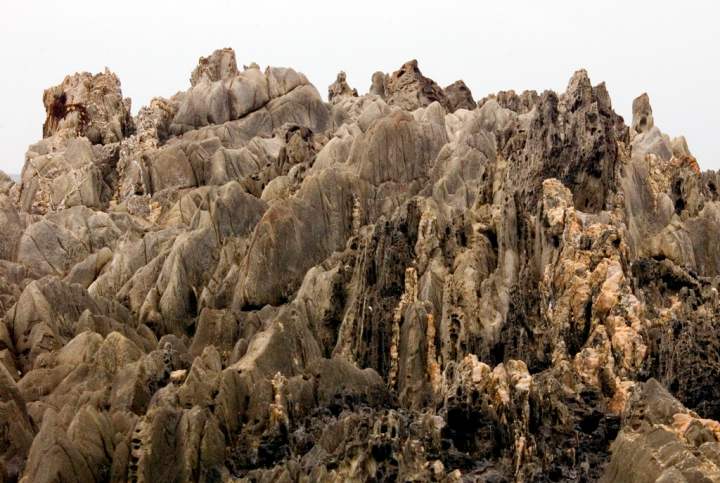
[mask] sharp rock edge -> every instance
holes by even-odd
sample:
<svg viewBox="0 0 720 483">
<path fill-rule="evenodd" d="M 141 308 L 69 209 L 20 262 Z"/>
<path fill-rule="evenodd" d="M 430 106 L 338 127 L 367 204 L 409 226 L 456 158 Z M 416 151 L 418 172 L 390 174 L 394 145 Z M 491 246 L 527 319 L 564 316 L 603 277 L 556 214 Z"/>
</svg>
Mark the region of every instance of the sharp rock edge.
<svg viewBox="0 0 720 483">
<path fill-rule="evenodd" d="M 720 318 L 720 193 L 717 173 L 700 172 L 683 136 L 672 139 L 655 126 L 648 95 L 635 99 L 630 127 L 614 112 L 605 84 L 593 85 L 583 69 L 574 74 L 565 92 L 501 92 L 476 101 L 462 80 L 444 88 L 422 74 L 415 59 L 391 74 L 374 73 L 367 94 L 360 96 L 341 71 L 324 100 L 304 75 L 290 68 L 238 66 L 233 49 L 222 49 L 199 61 L 186 92 L 153 100 L 133 117 L 115 73 L 74 74 L 43 94 L 47 114 L 42 140 L 29 147 L 20 182 L 0 173 L 0 482 L 486 482 L 720 482 Z"/>
</svg>

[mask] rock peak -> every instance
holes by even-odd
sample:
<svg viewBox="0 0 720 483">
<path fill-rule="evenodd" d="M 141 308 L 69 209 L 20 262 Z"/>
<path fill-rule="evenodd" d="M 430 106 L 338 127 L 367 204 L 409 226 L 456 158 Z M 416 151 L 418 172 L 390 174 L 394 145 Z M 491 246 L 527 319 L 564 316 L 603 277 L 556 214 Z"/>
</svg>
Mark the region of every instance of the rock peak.
<svg viewBox="0 0 720 483">
<path fill-rule="evenodd" d="M 652 113 L 652 108 L 650 104 L 648 93 L 644 93 L 633 101 L 632 108 L 633 119 L 631 128 L 639 134 L 647 132 L 654 127 L 654 119 Z"/>
<path fill-rule="evenodd" d="M 358 93 L 356 89 L 351 89 L 346 80 L 346 75 L 344 71 L 340 71 L 335 82 L 328 87 L 328 100 L 332 103 L 337 103 L 340 97 L 344 98 L 347 97 L 358 97 Z"/>
<path fill-rule="evenodd" d="M 208 57 L 200 57 L 198 64 L 191 74 L 190 83 L 194 87 L 199 83 L 204 75 L 206 83 L 210 83 L 237 76 L 239 73 L 234 50 L 229 48 L 225 48 L 214 51 L 212 55 Z"/>
</svg>

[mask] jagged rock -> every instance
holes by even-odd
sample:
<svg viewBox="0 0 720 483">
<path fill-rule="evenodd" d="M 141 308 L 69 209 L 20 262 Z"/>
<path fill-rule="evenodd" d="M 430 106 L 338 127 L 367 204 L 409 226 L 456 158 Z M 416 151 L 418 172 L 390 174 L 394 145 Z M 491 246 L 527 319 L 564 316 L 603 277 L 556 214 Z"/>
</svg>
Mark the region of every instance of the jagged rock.
<svg viewBox="0 0 720 483">
<path fill-rule="evenodd" d="M 181 134 L 203 126 L 219 125 L 242 118 L 250 113 L 266 108 L 270 114 L 274 125 L 279 126 L 286 122 L 307 122 L 315 132 L 321 132 L 325 130 L 329 113 L 320 100 L 320 96 L 304 76 L 291 69 L 268 67 L 264 74 L 256 67 L 251 67 L 239 73 L 236 63 L 234 51 L 226 49 L 215 52 L 210 58 L 201 58 L 199 65 L 193 72 L 191 79 L 192 88 L 179 97 L 180 107 L 170 127 L 172 133 Z"/>
<path fill-rule="evenodd" d="M 87 258 L 90 253 L 81 239 L 68 230 L 49 221 L 43 220 L 28 227 L 23 234 L 19 244 L 17 261 L 36 273 L 40 275 L 48 275 L 52 274 L 63 277 L 69 272 L 73 265 Z"/>
<path fill-rule="evenodd" d="M 220 466 L 223 460 L 223 439 L 217 424 L 208 409 L 195 408 L 187 410 L 181 410 L 166 403 L 152 409 L 136 425 L 130 450 L 131 460 L 135 462 L 127 469 L 127 480 L 144 481 L 158 481 L 164 479 L 168 481 L 213 481 L 220 477 Z"/>
<path fill-rule="evenodd" d="M 2 453 L 0 469 L 2 473 L 1 478 L 5 481 L 11 481 L 17 479 L 23 473 L 35 434 L 27 412 L 25 399 L 19 390 L 14 379 L 4 364 L 0 364 L 0 426 L 4 435 L 2 447 Z"/>
<path fill-rule="evenodd" d="M 328 100 L 334 104 L 348 97 L 358 97 L 358 93 L 356 89 L 353 89 L 347 84 L 345 71 L 341 71 L 337 76 L 337 78 L 335 82 L 328 87 Z"/>
<path fill-rule="evenodd" d="M 93 75 L 86 72 L 66 77 L 61 85 L 45 90 L 43 97 L 47 118 L 43 127 L 43 137 L 48 138 L 65 129 L 75 130 L 79 135 L 86 137 L 94 144 L 105 144 L 119 142 L 133 130 L 133 124 L 130 115 L 130 99 L 122 97 L 119 78 L 106 68 L 104 73 Z"/>
<path fill-rule="evenodd" d="M 0 170 L 0 193 L 4 194 L 8 196 L 15 183 L 4 171 Z"/>
<path fill-rule="evenodd" d="M 268 88 L 268 82 L 259 69 L 248 69 L 241 74 L 237 68 L 234 52 L 217 51 L 208 59 L 201 59 L 200 63 L 193 73 L 191 80 L 192 89 L 182 96 L 181 104 L 170 128 L 173 133 L 179 134 L 194 128 L 211 124 L 221 124 L 241 117 L 264 106 L 271 99 Z"/>
<path fill-rule="evenodd" d="M 47 92 L 48 118 L 43 139 L 29 148 L 21 182 L 14 184 L 0 173 L 0 217 L 5 239 L 0 251 L 0 454 L 0 481 L 232 481 L 249 482 L 434 481 L 440 483 L 522 481 L 720 481 L 719 347 L 720 281 L 720 174 L 701 171 L 682 136 L 672 138 L 655 127 L 647 94 L 635 100 L 631 128 L 615 113 L 604 84 L 593 86 L 584 69 L 574 73 L 564 93 L 500 91 L 476 102 L 462 80 L 442 90 L 410 61 L 391 76 L 375 72 L 369 94 L 359 96 L 340 73 L 325 104 L 307 77 L 291 68 L 238 67 L 234 50 L 221 49 L 198 61 L 187 92 L 153 100 L 132 121 L 115 76 L 79 74 Z"/>
<path fill-rule="evenodd" d="M 520 115 L 530 113 L 536 105 L 539 99 L 539 97 L 536 91 L 525 91 L 519 95 L 513 90 L 508 91 L 501 91 L 496 94 L 492 94 L 484 98 L 478 102 L 478 106 L 481 107 L 489 100 L 494 100 L 504 108 L 512 111 Z"/>
<path fill-rule="evenodd" d="M 94 481 L 94 477 L 88 463 L 70 438 L 60 422 L 57 415 L 53 410 L 44 416 L 42 428 L 33 443 L 28 460 L 26 473 L 21 481 L 25 482 L 36 481 L 50 482 L 55 481 L 67 481 L 71 482 Z"/>
<path fill-rule="evenodd" d="M 353 196 L 370 197 L 371 188 L 346 169 L 329 169 L 307 179 L 297 196 L 272 205 L 257 225 L 236 287 L 233 304 L 238 307 L 249 306 L 260 307 L 268 303 L 277 304 L 285 299 L 298 288 L 306 271 L 311 267 L 345 245 L 350 232 Z M 278 249 L 269 249 L 273 245 Z"/>
<path fill-rule="evenodd" d="M 237 76 L 239 74 L 237 66 L 235 52 L 231 49 L 226 48 L 214 51 L 212 55 L 208 57 L 201 57 L 197 66 L 191 74 L 190 82 L 193 87 L 203 80 L 202 77 L 206 75 L 208 82 L 214 82 Z"/>
<path fill-rule="evenodd" d="M 477 105 L 473 98 L 470 90 L 461 79 L 443 89 L 444 92 L 447 98 L 447 104 L 448 112 L 452 113 L 459 109 L 466 109 L 471 110 L 475 109 Z"/>
<path fill-rule="evenodd" d="M 404 110 L 412 111 L 420 107 L 426 107 L 435 102 L 439 102 L 444 108 L 448 109 L 449 105 L 447 97 L 444 91 L 433 80 L 423 76 L 419 69 L 417 60 L 413 60 L 404 64 L 398 71 L 394 72 L 390 78 L 387 88 L 386 99 L 387 103 L 392 106 L 397 106 Z"/>
<path fill-rule="evenodd" d="M 158 192 L 168 188 L 191 188 L 197 186 L 197 181 L 191 165 L 185 153 L 180 146 L 172 146 L 163 149 L 153 161 L 149 171 L 152 182 L 152 192 Z"/>
<path fill-rule="evenodd" d="M 112 258 L 105 266 L 98 277 L 88 288 L 88 292 L 94 296 L 105 296 L 112 297 L 119 293 L 123 287 L 136 273 L 142 267 L 150 264 L 150 262 L 170 248 L 175 238 L 180 234 L 180 230 L 176 228 L 151 232 L 143 236 L 131 232 L 125 233 L 118 242 Z"/>
<path fill-rule="evenodd" d="M 87 289 L 95 280 L 105 266 L 113 258 L 113 253 L 108 247 L 103 247 L 100 252 L 89 255 L 85 260 L 76 264 L 66 276 L 64 280 L 69 284 L 78 283 Z"/>
<path fill-rule="evenodd" d="M 631 127 L 638 135 L 649 131 L 654 127 L 654 118 L 652 114 L 652 108 L 647 93 L 645 93 L 633 101 L 632 110 L 633 118 Z"/>
<path fill-rule="evenodd" d="M 190 352 L 197 356 L 201 355 L 203 351 L 206 347 L 213 347 L 221 352 L 230 353 L 233 349 L 236 342 L 240 337 L 240 330 L 239 324 L 234 313 L 228 310 L 219 310 L 204 308 L 200 314 L 197 324 L 197 330 L 192 344 L 190 348 Z"/>
<path fill-rule="evenodd" d="M 320 350 L 316 341 L 307 327 L 307 317 L 300 306 L 290 305 L 279 312 L 275 319 L 270 323 L 268 328 L 257 333 L 251 340 L 246 353 L 232 368 L 238 372 L 260 375 L 270 378 L 279 373 L 287 376 L 294 376 L 310 364 L 320 358 Z"/>
<path fill-rule="evenodd" d="M 7 196 L 0 194 L 0 225 L 3 227 L 1 236 L 2 238 L 2 244 L 0 247 L 0 258 L 4 260 L 13 261 L 17 260 L 19 246 L 25 229 L 25 223 L 20 217 L 16 206 L 10 200 Z"/>
<path fill-rule="evenodd" d="M 62 144 L 59 148 L 43 154 L 37 151 L 45 151 L 44 146 L 36 147 L 31 146 L 30 150 L 26 155 L 27 161 L 22 173 L 20 205 L 22 211 L 43 214 L 53 211 L 80 205 L 98 209 L 104 206 L 101 199 L 103 186 L 102 171 L 95 165 L 93 149 L 88 139 L 84 137 L 76 137 L 66 129 L 56 134 L 52 144 Z"/>
<path fill-rule="evenodd" d="M 687 142 L 684 136 L 679 136 L 672 139 L 672 148 L 673 156 L 678 158 L 682 156 L 692 156 L 689 149 Z"/>
</svg>

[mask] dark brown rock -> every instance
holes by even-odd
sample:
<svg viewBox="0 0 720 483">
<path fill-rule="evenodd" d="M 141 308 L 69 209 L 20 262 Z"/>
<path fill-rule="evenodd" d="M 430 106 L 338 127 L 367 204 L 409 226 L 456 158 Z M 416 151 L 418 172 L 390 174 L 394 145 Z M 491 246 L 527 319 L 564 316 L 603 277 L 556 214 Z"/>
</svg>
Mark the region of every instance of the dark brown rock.
<svg viewBox="0 0 720 483">
<path fill-rule="evenodd" d="M 443 89 L 447 99 L 447 104 L 448 112 L 454 112 L 459 109 L 466 109 L 471 110 L 475 109 L 477 105 L 473 98 L 470 90 L 461 79 Z"/>
</svg>

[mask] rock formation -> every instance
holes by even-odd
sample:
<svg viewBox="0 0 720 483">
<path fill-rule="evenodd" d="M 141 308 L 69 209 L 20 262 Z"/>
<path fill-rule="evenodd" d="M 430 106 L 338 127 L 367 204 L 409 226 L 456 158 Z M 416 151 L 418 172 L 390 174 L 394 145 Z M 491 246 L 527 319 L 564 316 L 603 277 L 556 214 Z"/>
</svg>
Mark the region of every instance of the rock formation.
<svg viewBox="0 0 720 483">
<path fill-rule="evenodd" d="M 584 69 L 574 73 L 564 93 L 503 91 L 476 101 L 462 80 L 444 89 L 421 73 L 415 60 L 391 74 L 375 73 L 369 93 L 360 96 L 341 71 L 324 101 L 305 75 L 290 68 L 238 67 L 233 49 L 222 49 L 199 61 L 186 92 L 153 100 L 132 118 L 116 74 L 75 74 L 44 93 L 47 116 L 42 140 L 29 147 L 20 183 L 0 175 L 0 434 L 0 482 L 444 482 L 720 482 L 720 295 L 720 179 L 715 172 L 701 172 L 682 135 L 672 139 L 655 127 L 647 94 L 634 101 L 631 127 L 614 111 L 605 84 L 593 85 Z"/>
</svg>

